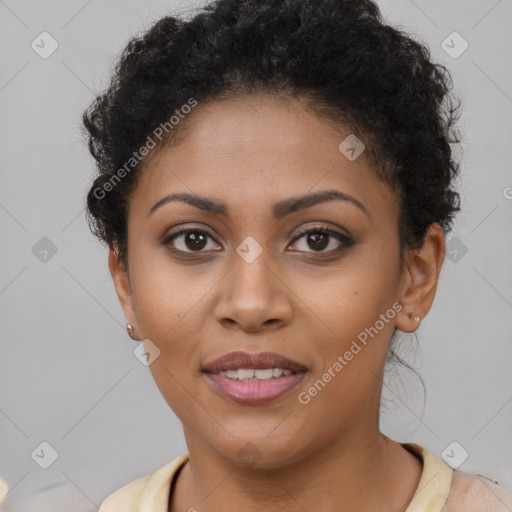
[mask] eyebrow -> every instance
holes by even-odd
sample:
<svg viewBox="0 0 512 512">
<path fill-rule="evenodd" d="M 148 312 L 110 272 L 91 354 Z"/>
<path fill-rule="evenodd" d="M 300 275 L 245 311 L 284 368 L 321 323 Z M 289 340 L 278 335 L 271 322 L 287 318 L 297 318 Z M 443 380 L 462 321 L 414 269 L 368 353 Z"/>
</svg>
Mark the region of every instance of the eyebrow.
<svg viewBox="0 0 512 512">
<path fill-rule="evenodd" d="M 356 206 L 364 212 L 370 218 L 368 211 L 362 203 L 353 197 L 345 193 L 335 190 L 325 190 L 283 200 L 273 205 L 272 211 L 275 219 L 281 219 L 290 214 L 313 206 L 325 202 L 335 200 L 340 200 L 348 202 Z M 155 204 L 149 211 L 148 216 L 164 205 L 174 201 L 184 202 L 206 212 L 229 216 L 229 207 L 223 202 L 195 194 L 187 193 L 174 193 L 164 197 Z"/>
</svg>

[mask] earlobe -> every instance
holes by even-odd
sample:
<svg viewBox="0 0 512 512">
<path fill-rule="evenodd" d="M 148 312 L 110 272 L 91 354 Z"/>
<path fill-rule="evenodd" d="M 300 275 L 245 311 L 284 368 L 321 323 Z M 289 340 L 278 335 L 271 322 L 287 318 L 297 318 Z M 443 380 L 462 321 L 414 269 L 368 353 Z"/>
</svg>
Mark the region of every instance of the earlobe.
<svg viewBox="0 0 512 512">
<path fill-rule="evenodd" d="M 439 276 L 445 256 L 445 243 L 444 234 L 439 224 L 435 223 L 429 227 L 422 245 L 419 249 L 410 250 L 406 257 L 400 301 L 403 308 L 399 315 L 397 315 L 396 327 L 403 332 L 413 332 L 418 328 L 421 321 L 431 308 L 436 292 Z"/>
</svg>

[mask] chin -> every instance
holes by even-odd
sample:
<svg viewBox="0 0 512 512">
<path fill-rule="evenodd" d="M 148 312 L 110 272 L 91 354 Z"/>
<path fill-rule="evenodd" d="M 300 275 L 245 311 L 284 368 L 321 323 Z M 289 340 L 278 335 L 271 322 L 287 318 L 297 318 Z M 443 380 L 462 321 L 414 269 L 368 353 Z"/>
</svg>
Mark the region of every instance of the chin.
<svg viewBox="0 0 512 512">
<path fill-rule="evenodd" d="M 233 464 L 250 469 L 274 469 L 283 467 L 294 463 L 300 460 L 306 455 L 305 450 L 300 450 L 296 443 L 291 441 L 287 443 L 277 437 L 271 441 L 265 438 L 266 432 L 263 436 L 261 431 L 253 436 L 248 435 L 236 440 L 227 439 L 227 446 L 218 446 L 216 450 L 223 457 L 228 460 Z"/>
</svg>

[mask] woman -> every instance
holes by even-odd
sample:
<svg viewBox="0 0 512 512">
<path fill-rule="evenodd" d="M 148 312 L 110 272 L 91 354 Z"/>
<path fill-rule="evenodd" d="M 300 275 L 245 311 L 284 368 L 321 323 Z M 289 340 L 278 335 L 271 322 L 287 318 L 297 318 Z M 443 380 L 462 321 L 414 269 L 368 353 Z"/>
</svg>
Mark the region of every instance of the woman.
<svg viewBox="0 0 512 512">
<path fill-rule="evenodd" d="M 108 90 L 97 98 L 83 118 L 99 173 L 87 196 L 91 230 L 109 247 L 109 266 L 131 338 L 142 342 L 141 353 L 166 401 L 183 423 L 188 452 L 111 494 L 101 505 L 102 512 L 127 511 L 311 510 L 405 511 L 511 510 L 512 500 L 499 485 L 487 478 L 456 471 L 419 445 L 398 443 L 379 432 L 379 411 L 384 367 L 397 331 L 413 333 L 432 306 L 445 254 L 445 236 L 460 205 L 453 184 L 459 169 L 449 144 L 458 142 L 454 126 L 459 111 L 450 92 L 450 74 L 432 61 L 426 48 L 382 21 L 378 7 L 370 0 L 220 0 L 205 7 L 192 20 L 165 17 L 126 47 Z"/>
</svg>

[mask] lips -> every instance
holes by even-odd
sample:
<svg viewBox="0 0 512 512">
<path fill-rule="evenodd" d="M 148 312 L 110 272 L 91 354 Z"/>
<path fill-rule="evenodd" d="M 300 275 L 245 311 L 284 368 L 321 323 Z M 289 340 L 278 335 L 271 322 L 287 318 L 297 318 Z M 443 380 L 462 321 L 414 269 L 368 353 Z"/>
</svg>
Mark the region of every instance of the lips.
<svg viewBox="0 0 512 512">
<path fill-rule="evenodd" d="M 276 353 L 270 352 L 254 353 L 252 354 L 241 351 L 235 351 L 224 355 L 203 366 L 202 371 L 207 373 L 216 374 L 222 371 L 244 369 L 259 369 L 276 368 L 287 369 L 296 372 L 307 371 L 307 368 L 299 363 Z"/>
</svg>

